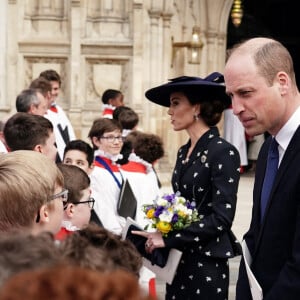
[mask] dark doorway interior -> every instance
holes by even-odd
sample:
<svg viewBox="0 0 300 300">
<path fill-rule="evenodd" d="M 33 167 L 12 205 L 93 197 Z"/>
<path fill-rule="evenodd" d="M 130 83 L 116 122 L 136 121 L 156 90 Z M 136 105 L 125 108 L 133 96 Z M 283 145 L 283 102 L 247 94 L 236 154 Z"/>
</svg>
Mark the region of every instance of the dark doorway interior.
<svg viewBox="0 0 300 300">
<path fill-rule="evenodd" d="M 298 0 L 242 0 L 244 13 L 241 25 L 236 28 L 232 23 L 230 18 L 228 25 L 228 32 L 227 47 L 231 47 L 235 43 L 248 38 L 260 36 L 268 36 L 276 39 L 283 43 L 288 49 L 293 57 L 298 87 L 300 87 L 300 38 L 299 11 L 297 7 Z"/>
</svg>

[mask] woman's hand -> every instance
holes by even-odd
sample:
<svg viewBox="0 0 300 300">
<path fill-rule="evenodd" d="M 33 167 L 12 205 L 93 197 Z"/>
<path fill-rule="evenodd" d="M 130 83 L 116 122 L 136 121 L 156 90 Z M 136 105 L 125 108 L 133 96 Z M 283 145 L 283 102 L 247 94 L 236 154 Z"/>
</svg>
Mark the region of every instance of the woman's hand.
<svg viewBox="0 0 300 300">
<path fill-rule="evenodd" d="M 153 250 L 157 248 L 161 248 L 165 247 L 165 244 L 161 233 L 157 231 L 158 232 L 154 232 L 136 231 L 131 231 L 131 233 L 137 235 L 142 236 L 147 238 L 147 240 L 145 244 L 145 249 L 147 253 L 152 253 Z"/>
</svg>

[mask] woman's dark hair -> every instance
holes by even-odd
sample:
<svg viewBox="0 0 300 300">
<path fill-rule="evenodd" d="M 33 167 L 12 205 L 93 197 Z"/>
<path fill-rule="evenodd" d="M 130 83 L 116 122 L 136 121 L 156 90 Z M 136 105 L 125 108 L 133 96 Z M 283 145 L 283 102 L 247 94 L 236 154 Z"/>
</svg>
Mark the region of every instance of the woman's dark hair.
<svg viewBox="0 0 300 300">
<path fill-rule="evenodd" d="M 224 111 L 224 105 L 221 101 L 217 100 L 212 100 L 214 101 L 205 102 L 201 102 L 200 115 L 201 117 L 208 126 L 214 126 L 220 121 L 222 116 L 222 112 Z"/>
<path fill-rule="evenodd" d="M 181 92 L 187 97 L 189 101 L 192 105 L 199 104 L 200 104 L 200 115 L 199 115 L 208 126 L 214 126 L 221 120 L 222 114 L 225 108 L 225 103 L 220 100 L 217 99 L 217 96 L 214 96 L 213 94 L 208 97 L 205 95 L 202 100 L 202 96 L 192 91 L 186 90 L 182 90 Z"/>
</svg>

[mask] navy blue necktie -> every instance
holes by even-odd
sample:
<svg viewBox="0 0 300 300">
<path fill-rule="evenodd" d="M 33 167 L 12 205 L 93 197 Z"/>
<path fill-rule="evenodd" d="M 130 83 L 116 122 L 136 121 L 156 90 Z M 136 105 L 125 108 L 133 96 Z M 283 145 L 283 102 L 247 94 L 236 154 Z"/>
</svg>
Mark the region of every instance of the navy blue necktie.
<svg viewBox="0 0 300 300">
<path fill-rule="evenodd" d="M 269 200 L 270 193 L 272 189 L 273 184 L 278 168 L 279 158 L 278 145 L 277 141 L 273 138 L 270 145 L 268 153 L 267 165 L 264 180 L 262 189 L 261 194 L 261 219 L 262 221 L 265 213 L 265 211 L 266 207 Z"/>
</svg>

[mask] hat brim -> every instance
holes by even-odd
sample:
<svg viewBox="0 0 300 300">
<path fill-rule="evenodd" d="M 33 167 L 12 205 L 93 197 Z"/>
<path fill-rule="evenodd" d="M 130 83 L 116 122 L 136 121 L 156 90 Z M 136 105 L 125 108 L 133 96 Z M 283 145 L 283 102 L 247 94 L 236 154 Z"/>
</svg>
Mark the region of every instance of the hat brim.
<svg viewBox="0 0 300 300">
<path fill-rule="evenodd" d="M 149 89 L 145 94 L 146 98 L 152 102 L 165 107 L 170 107 L 170 95 L 174 92 L 178 92 L 188 90 L 188 92 L 193 94 L 199 98 L 199 103 L 206 101 L 221 100 L 224 104 L 224 108 L 228 108 L 231 104 L 231 100 L 229 96 L 225 92 L 225 86 L 217 83 L 209 82 L 192 82 L 173 82 L 165 84 Z"/>
</svg>

